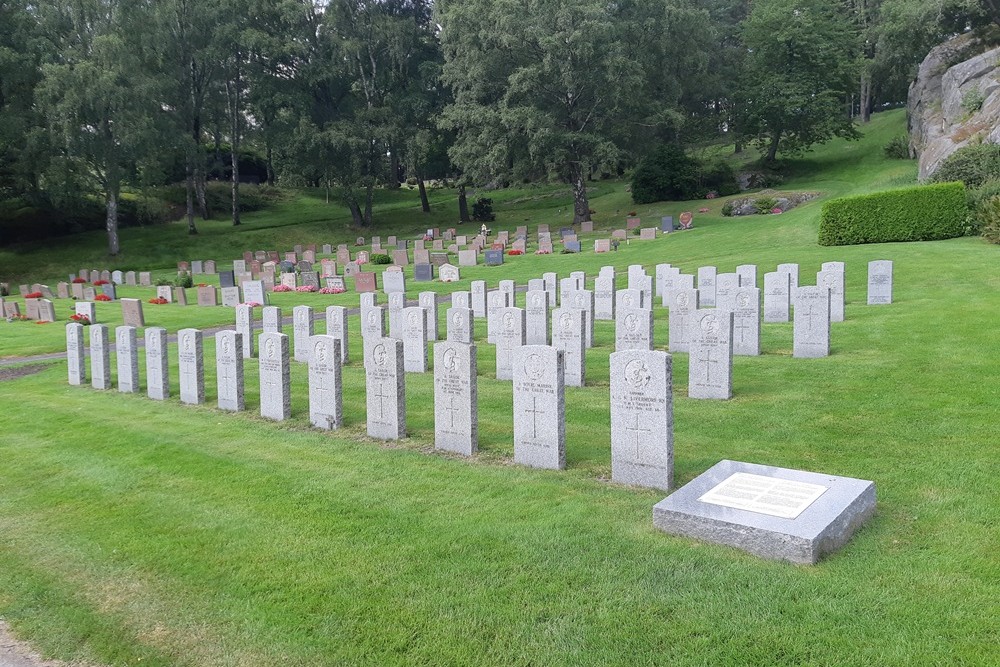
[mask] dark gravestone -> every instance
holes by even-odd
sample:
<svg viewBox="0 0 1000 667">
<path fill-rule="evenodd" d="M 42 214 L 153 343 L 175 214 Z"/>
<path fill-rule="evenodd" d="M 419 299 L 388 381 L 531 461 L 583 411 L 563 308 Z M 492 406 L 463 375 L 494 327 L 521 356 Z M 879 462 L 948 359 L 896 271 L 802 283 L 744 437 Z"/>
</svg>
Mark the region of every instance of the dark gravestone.
<svg viewBox="0 0 1000 667">
<path fill-rule="evenodd" d="M 109 283 L 101 286 L 103 294 L 108 297 L 112 300 L 117 300 L 117 296 L 116 285 L 113 283 Z"/>
<path fill-rule="evenodd" d="M 489 250 L 485 252 L 485 262 L 487 266 L 499 266 L 503 264 L 504 256 L 502 250 Z"/>
<path fill-rule="evenodd" d="M 569 241 L 564 244 L 565 250 L 571 253 L 581 253 L 581 243 L 578 241 Z"/>
<path fill-rule="evenodd" d="M 416 264 L 414 268 L 414 281 L 421 282 L 432 281 L 434 278 L 434 265 L 430 264 Z"/>
<path fill-rule="evenodd" d="M 223 271 L 219 273 L 220 287 L 224 288 L 229 287 L 236 287 L 235 278 L 235 273 L 232 271 Z"/>
<path fill-rule="evenodd" d="M 355 277 L 355 289 L 357 293 L 366 292 L 373 292 L 377 290 L 376 274 L 371 272 L 358 272 Z"/>
<path fill-rule="evenodd" d="M 662 216 L 661 219 L 661 226 L 660 228 L 662 233 L 669 233 L 673 231 L 673 216 Z"/>
</svg>

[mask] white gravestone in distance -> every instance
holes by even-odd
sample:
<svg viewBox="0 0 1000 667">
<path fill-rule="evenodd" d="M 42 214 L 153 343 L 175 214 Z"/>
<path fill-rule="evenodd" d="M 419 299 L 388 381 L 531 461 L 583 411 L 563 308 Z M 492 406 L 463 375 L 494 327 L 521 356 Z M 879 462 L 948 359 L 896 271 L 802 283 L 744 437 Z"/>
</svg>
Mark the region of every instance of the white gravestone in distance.
<svg viewBox="0 0 1000 667">
<path fill-rule="evenodd" d="M 221 331 L 216 334 L 217 401 L 219 409 L 230 411 L 241 411 L 245 409 L 244 361 L 242 333 L 234 331 Z"/>
<path fill-rule="evenodd" d="M 314 328 L 313 309 L 309 306 L 300 305 L 293 308 L 294 361 L 304 363 L 308 362 L 310 354 L 310 339 L 314 334 Z"/>
<path fill-rule="evenodd" d="M 893 262 L 889 260 L 875 260 L 868 263 L 868 281 L 867 304 L 876 305 L 891 304 L 893 296 Z"/>
<path fill-rule="evenodd" d="M 164 400 L 170 396 L 169 381 L 169 361 L 167 351 L 168 334 L 164 328 L 156 327 L 150 327 L 145 330 L 145 340 L 147 395 L 151 400 Z"/>
<path fill-rule="evenodd" d="M 193 404 L 202 404 L 205 399 L 203 344 L 203 332 L 196 329 L 189 328 L 178 331 L 178 347 L 180 399 L 182 403 Z"/>
<path fill-rule="evenodd" d="M 699 307 L 699 292 L 695 289 L 675 289 L 666 291 L 665 296 L 668 302 L 669 314 L 668 325 L 669 331 L 668 348 L 669 352 L 688 352 L 690 347 L 690 332 L 689 325 L 694 313 Z"/>
<path fill-rule="evenodd" d="M 758 356 L 761 352 L 760 335 L 761 323 L 760 300 L 760 289 L 753 287 L 745 287 L 741 286 L 735 291 L 733 314 L 733 354 L 741 356 Z"/>
<path fill-rule="evenodd" d="M 653 313 L 651 309 L 639 308 L 620 308 L 616 317 L 615 338 L 615 351 L 632 350 L 653 350 Z"/>
<path fill-rule="evenodd" d="M 769 272 L 764 275 L 764 322 L 768 323 L 789 322 L 791 292 L 790 287 L 790 275 L 786 272 Z"/>
<path fill-rule="evenodd" d="M 467 344 L 473 343 L 474 335 L 474 327 L 473 312 L 471 308 L 465 308 L 453 307 L 446 310 L 446 340 L 454 342 L 459 342 Z"/>
<path fill-rule="evenodd" d="M 347 364 L 349 360 L 349 341 L 347 308 L 342 306 L 329 306 L 326 310 L 325 316 L 326 322 L 326 335 L 332 337 L 338 341 L 338 347 L 341 359 L 341 364 Z"/>
<path fill-rule="evenodd" d="M 76 322 L 72 322 L 66 325 L 67 354 L 68 366 L 68 381 L 70 385 L 79 386 L 86 382 L 87 376 L 83 330 L 84 326 Z"/>
<path fill-rule="evenodd" d="M 423 373 L 427 371 L 427 343 L 426 316 L 424 310 L 419 307 L 408 307 L 403 310 L 402 317 L 402 335 L 404 355 L 404 370 L 408 373 Z"/>
<path fill-rule="evenodd" d="M 824 357 L 830 355 L 830 290 L 822 285 L 814 287 L 800 287 L 795 290 L 793 330 L 793 357 L 812 358 Z"/>
<path fill-rule="evenodd" d="M 259 340 L 260 345 L 259 358 L 260 408 L 262 417 L 278 421 L 287 420 L 291 415 L 289 340 L 287 334 L 277 333 L 262 333 Z"/>
<path fill-rule="evenodd" d="M 118 326 L 116 330 L 116 355 L 118 379 L 118 388 L 120 393 L 136 393 L 140 390 L 139 369 L 136 329 L 130 326 Z"/>
</svg>

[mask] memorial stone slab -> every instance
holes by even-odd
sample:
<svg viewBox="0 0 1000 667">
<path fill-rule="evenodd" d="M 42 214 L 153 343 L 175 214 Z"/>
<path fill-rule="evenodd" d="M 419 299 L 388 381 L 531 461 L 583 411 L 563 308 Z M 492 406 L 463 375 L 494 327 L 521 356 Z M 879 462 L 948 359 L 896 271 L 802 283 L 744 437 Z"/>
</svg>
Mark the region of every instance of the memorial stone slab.
<svg viewBox="0 0 1000 667">
<path fill-rule="evenodd" d="M 37 307 L 38 311 L 37 316 L 38 321 L 47 322 L 56 322 L 56 316 L 54 304 L 51 300 L 43 298 L 38 301 Z"/>
<path fill-rule="evenodd" d="M 255 356 L 256 325 L 253 308 L 246 304 L 238 304 L 235 310 L 235 320 L 236 332 L 240 334 L 241 347 L 240 352 L 243 358 L 251 358 Z"/>
<path fill-rule="evenodd" d="M 798 287 L 794 293 L 793 350 L 793 357 L 814 358 L 829 356 L 830 351 L 830 311 L 830 290 L 823 285 L 813 287 Z"/>
<path fill-rule="evenodd" d="M 84 285 L 79 283 L 73 283 L 70 287 L 72 298 L 80 300 L 84 298 Z"/>
<path fill-rule="evenodd" d="M 799 264 L 795 263 L 784 263 L 777 266 L 776 271 L 781 272 L 788 273 L 790 277 L 790 286 L 791 294 L 794 295 L 795 291 L 798 287 L 799 281 Z"/>
<path fill-rule="evenodd" d="M 492 291 L 487 293 L 487 342 L 496 344 L 496 332 L 499 325 L 499 315 L 501 310 L 509 306 L 507 299 L 507 294 L 497 291 Z"/>
<path fill-rule="evenodd" d="M 235 278 L 235 271 L 223 271 L 218 274 L 221 288 L 233 287 L 236 285 Z"/>
<path fill-rule="evenodd" d="M 400 271 L 387 271 L 383 273 L 383 292 L 387 294 L 398 293 L 404 293 L 406 290 L 404 274 Z"/>
<path fill-rule="evenodd" d="M 495 333 L 496 345 L 495 351 L 496 355 L 496 380 L 513 380 L 513 358 L 515 350 L 525 344 L 525 313 L 521 308 L 513 307 L 507 307 L 501 309 L 498 315 L 498 325 Z"/>
<path fill-rule="evenodd" d="M 348 316 L 348 308 L 341 306 L 328 306 L 325 312 L 326 328 L 326 336 L 327 336 L 337 341 L 342 365 L 349 363 L 349 341 Z"/>
<path fill-rule="evenodd" d="M 673 487 L 673 431 L 672 360 L 669 354 L 661 351 L 637 350 L 624 350 L 610 354 L 611 452 L 613 482 L 668 491 Z"/>
<path fill-rule="evenodd" d="M 169 363 L 167 347 L 168 343 L 168 334 L 164 328 L 156 327 L 150 327 L 145 330 L 146 379 L 147 387 L 147 396 L 153 400 L 165 400 L 170 396 L 169 381 Z"/>
<path fill-rule="evenodd" d="M 552 346 L 564 354 L 564 380 L 566 385 L 580 387 L 585 386 L 585 364 L 586 358 L 585 349 L 585 313 L 581 310 L 568 307 L 561 307 L 552 312 Z"/>
<path fill-rule="evenodd" d="M 126 286 L 137 286 L 136 272 L 132 271 L 125 272 L 125 282 Z"/>
<path fill-rule="evenodd" d="M 776 271 L 764 273 L 764 309 L 763 318 L 766 323 L 788 322 L 790 309 L 790 273 Z"/>
<path fill-rule="evenodd" d="M 75 386 L 80 386 L 86 383 L 87 375 L 85 357 L 84 326 L 76 322 L 71 322 L 66 325 L 66 336 L 68 371 L 68 384 Z"/>
<path fill-rule="evenodd" d="M 867 305 L 883 305 L 892 303 L 893 293 L 893 262 L 889 260 L 875 260 L 868 263 L 868 274 Z"/>
<path fill-rule="evenodd" d="M 609 276 L 607 275 L 597 277 L 594 282 L 594 319 L 606 321 L 614 320 L 616 311 L 615 294 L 616 279 L 613 274 Z"/>
<path fill-rule="evenodd" d="M 97 292 L 95 288 L 91 287 L 85 287 L 83 291 L 83 298 L 88 301 L 95 301 Z"/>
<path fill-rule="evenodd" d="M 655 240 L 657 228 L 653 227 L 654 228 L 641 228 L 639 240 Z"/>
<path fill-rule="evenodd" d="M 632 288 L 628 289 L 616 290 L 615 305 L 616 309 L 627 308 L 641 308 L 645 307 L 642 290 Z"/>
<path fill-rule="evenodd" d="M 310 348 L 310 340 L 314 333 L 314 327 L 313 308 L 309 306 L 302 305 L 293 307 L 293 352 L 294 360 L 298 362 L 305 363 L 309 362 Z"/>
<path fill-rule="evenodd" d="M 426 340 L 429 342 L 437 341 L 439 337 L 438 309 L 437 294 L 434 292 L 421 292 L 418 296 L 418 306 L 424 310 L 426 322 Z"/>
<path fill-rule="evenodd" d="M 310 422 L 314 427 L 325 430 L 339 429 L 343 424 L 342 389 L 342 365 L 343 353 L 340 347 L 340 339 L 327 335 L 315 335 L 310 340 L 310 351 L 308 380 L 309 386 L 309 408 Z"/>
<path fill-rule="evenodd" d="M 673 216 L 662 216 L 660 228 L 662 233 L 669 233 L 673 231 Z"/>
<path fill-rule="evenodd" d="M 291 415 L 291 393 L 289 347 L 289 337 L 281 333 L 262 333 L 260 337 L 259 371 L 260 413 L 263 418 L 279 421 L 287 420 Z"/>
<path fill-rule="evenodd" d="M 845 263 L 842 261 L 832 261 L 830 262 L 824 262 L 821 266 L 821 271 L 836 271 L 841 273 L 845 273 Z"/>
<path fill-rule="evenodd" d="M 653 349 L 653 310 L 644 308 L 620 308 L 615 319 L 615 351 L 634 350 L 643 350 L 648 351 Z"/>
<path fill-rule="evenodd" d="M 218 332 L 215 337 L 216 353 L 217 401 L 219 409 L 229 411 L 241 411 L 245 410 L 243 336 L 240 332 L 226 330 Z"/>
<path fill-rule="evenodd" d="M 218 296 L 216 288 L 210 284 L 205 286 L 199 286 L 197 289 L 197 302 L 198 306 L 211 306 L 213 307 L 218 305 Z"/>
<path fill-rule="evenodd" d="M 371 351 L 375 342 L 385 337 L 387 332 L 386 323 L 386 308 L 382 306 L 371 306 L 363 310 L 361 331 L 362 335 L 363 353 L 363 363 L 367 364 L 371 355 Z"/>
<path fill-rule="evenodd" d="M 446 310 L 446 335 L 448 341 L 466 344 L 472 344 L 474 337 L 474 322 L 472 308 L 454 306 Z"/>
<path fill-rule="evenodd" d="M 116 270 L 112 272 L 111 277 L 112 282 L 117 285 L 121 285 L 124 283 L 123 274 L 121 270 Z"/>
<path fill-rule="evenodd" d="M 734 301 L 733 316 L 733 354 L 739 356 L 757 356 L 761 354 L 760 331 L 761 327 L 760 288 L 742 286 L 736 289 Z"/>
<path fill-rule="evenodd" d="M 735 273 L 719 273 L 716 277 L 716 296 L 715 307 L 720 309 L 733 310 L 735 306 L 735 295 L 739 285 L 739 275 Z"/>
<path fill-rule="evenodd" d="M 216 264 L 214 260 L 206 260 L 204 263 L 204 272 L 209 275 L 212 275 L 216 273 Z"/>
<path fill-rule="evenodd" d="M 401 335 L 403 343 L 404 367 L 404 372 L 421 373 L 427 372 L 427 337 L 426 314 L 422 307 L 406 307 L 402 311 Z"/>
<path fill-rule="evenodd" d="M 757 266 L 748 264 L 746 265 L 737 265 L 736 272 L 739 276 L 739 286 L 744 287 L 757 287 Z"/>
<path fill-rule="evenodd" d="M 688 398 L 729 400 L 732 396 L 733 312 L 713 309 L 700 309 L 692 312 L 688 325 L 690 340 Z"/>
<path fill-rule="evenodd" d="M 27 317 L 32 320 L 39 320 L 39 298 L 25 298 L 26 314 Z"/>
<path fill-rule="evenodd" d="M 205 398 L 203 343 L 203 331 L 191 328 L 178 331 L 179 388 L 180 402 L 188 404 L 204 404 Z"/>
<path fill-rule="evenodd" d="M 102 281 L 109 282 L 111 281 L 111 272 L 108 270 L 103 270 L 100 274 L 100 278 Z"/>
<path fill-rule="evenodd" d="M 393 263 L 397 266 L 406 266 L 409 264 L 408 251 L 404 249 L 397 249 L 392 251 L 392 255 Z"/>
<path fill-rule="evenodd" d="M 461 308 L 471 308 L 471 293 L 467 291 L 457 291 L 451 293 L 451 303 L 452 307 Z"/>
<path fill-rule="evenodd" d="M 594 253 L 603 253 L 610 252 L 611 248 L 611 244 L 609 239 L 597 239 L 594 243 Z"/>
<path fill-rule="evenodd" d="M 282 317 L 281 308 L 277 306 L 265 306 L 262 310 L 262 331 L 265 333 L 281 333 L 282 329 Z"/>
<path fill-rule="evenodd" d="M 103 390 L 112 389 L 110 361 L 110 350 L 107 325 L 94 324 L 88 327 L 90 338 L 91 384 L 93 388 Z"/>
<path fill-rule="evenodd" d="M 120 326 L 115 329 L 116 347 L 116 362 L 118 381 L 118 390 L 122 393 L 138 393 L 140 389 L 138 351 L 136 335 L 136 328 L 129 326 Z"/>
<path fill-rule="evenodd" d="M 414 280 L 417 282 L 429 282 L 434 280 L 434 265 L 429 263 L 423 262 L 425 263 L 414 264 Z"/>
<path fill-rule="evenodd" d="M 542 278 L 544 282 L 544 287 L 549 295 L 549 308 L 555 308 L 558 304 L 558 300 L 559 290 L 558 292 L 559 280 L 557 274 L 553 272 L 543 273 Z"/>
<path fill-rule="evenodd" d="M 507 302 L 510 307 L 516 306 L 516 282 L 513 280 L 500 280 L 498 286 L 498 291 L 507 295 Z"/>
<path fill-rule="evenodd" d="M 823 270 L 817 273 L 817 285 L 824 286 L 830 290 L 830 318 L 831 322 L 844 322 L 845 300 L 845 275 L 843 271 L 831 270 Z"/>
<path fill-rule="evenodd" d="M 280 279 L 280 283 L 282 286 L 290 288 L 292 290 L 296 290 L 298 283 L 298 278 L 296 274 L 291 272 L 281 273 Z"/>
<path fill-rule="evenodd" d="M 391 338 L 373 339 L 370 355 L 366 360 L 366 382 L 367 432 L 370 437 L 386 440 L 397 440 L 405 436 L 406 427 L 405 380 L 403 349 L 403 341 Z"/>
<path fill-rule="evenodd" d="M 405 295 L 400 293 L 393 293 L 388 295 L 388 322 L 389 330 L 388 337 L 402 340 L 403 334 L 403 311 L 406 305 Z"/>
<path fill-rule="evenodd" d="M 358 272 L 355 276 L 355 290 L 359 293 L 376 291 L 377 287 L 377 283 L 376 274 L 372 272 Z M 345 276 L 346 274 L 346 266 L 345 268 Z"/>
<path fill-rule="evenodd" d="M 263 281 L 256 280 L 242 282 L 243 294 L 243 299 L 245 303 L 252 304 L 257 304 L 264 307 L 268 304 L 268 300 Z"/>
<path fill-rule="evenodd" d="M 223 307 L 229 307 L 234 308 L 241 303 L 240 291 L 239 288 L 234 286 L 235 287 L 225 287 L 221 289 L 222 303 Z"/>
<path fill-rule="evenodd" d="M 699 295 L 700 306 L 703 308 L 716 307 L 716 281 L 717 271 L 715 266 L 706 266 L 698 268 L 697 277 L 697 284 Z"/>
<path fill-rule="evenodd" d="M 565 469 L 565 410 L 563 352 L 548 346 L 525 345 L 515 351 L 513 363 L 513 397 L 514 461 L 519 464 L 540 468 Z"/>
<path fill-rule="evenodd" d="M 570 299 L 563 307 L 572 307 L 583 311 L 585 316 L 585 327 L 584 331 L 585 341 L 585 345 L 587 349 L 593 347 L 594 317 L 594 294 L 591 290 L 578 289 L 570 295 Z"/>
<path fill-rule="evenodd" d="M 172 290 L 170 286 L 166 285 L 167 286 L 157 286 L 156 290 L 157 298 L 166 300 L 169 304 L 173 302 L 173 297 Z"/>
<path fill-rule="evenodd" d="M 187 301 L 186 289 L 182 287 L 174 287 L 173 292 L 173 299 L 177 304 L 182 306 L 186 306 L 188 302 Z"/>
<path fill-rule="evenodd" d="M 95 324 L 97 322 L 96 317 L 96 307 L 95 303 L 87 301 L 81 302 L 79 301 L 74 304 L 74 311 L 76 315 L 86 317 L 91 324 Z"/>
<path fill-rule="evenodd" d="M 525 344 L 532 345 L 549 345 L 550 339 L 548 293 L 543 290 L 529 290 L 526 295 L 525 322 Z"/>
<path fill-rule="evenodd" d="M 815 564 L 824 556 L 843 547 L 858 528 L 874 513 L 876 506 L 876 486 L 870 481 L 727 460 L 723 460 L 656 505 L 653 510 L 653 525 L 667 533 L 733 547 L 763 558 L 807 565 Z"/>
<path fill-rule="evenodd" d="M 476 250 L 459 250 L 458 254 L 459 260 L 459 266 L 477 266 L 478 254 Z"/>
<path fill-rule="evenodd" d="M 317 290 L 320 288 L 319 274 L 315 271 L 302 271 L 300 274 L 302 285 L 306 287 L 311 287 Z"/>
</svg>

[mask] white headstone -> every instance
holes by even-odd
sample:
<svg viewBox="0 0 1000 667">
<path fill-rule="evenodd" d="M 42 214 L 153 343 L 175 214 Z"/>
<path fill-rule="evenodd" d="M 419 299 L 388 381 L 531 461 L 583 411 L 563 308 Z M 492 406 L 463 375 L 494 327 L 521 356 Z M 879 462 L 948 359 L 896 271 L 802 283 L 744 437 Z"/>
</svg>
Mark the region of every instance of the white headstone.
<svg viewBox="0 0 1000 667">
<path fill-rule="evenodd" d="M 689 375 L 688 394 L 689 398 L 729 400 L 732 396 L 732 353 L 733 315 L 731 311 L 712 309 L 700 309 L 692 313 L 689 325 L 690 336 Z"/>
<path fill-rule="evenodd" d="M 633 350 L 643 350 L 647 351 L 653 349 L 653 310 L 643 308 L 621 308 L 617 312 L 615 334 L 616 351 Z"/>
<path fill-rule="evenodd" d="M 790 274 L 786 272 L 775 272 L 764 273 L 764 311 L 763 316 L 764 322 L 788 322 L 790 309 Z"/>
<path fill-rule="evenodd" d="M 477 356 L 475 345 L 444 340 L 434 345 L 434 402 L 435 424 L 435 448 L 468 456 L 475 454 L 478 450 Z"/>
<path fill-rule="evenodd" d="M 889 260 L 875 260 L 868 263 L 868 281 L 867 304 L 876 305 L 891 304 L 893 296 L 893 262 Z"/>
<path fill-rule="evenodd" d="M 205 398 L 203 346 L 203 333 L 198 329 L 188 328 L 178 331 L 178 347 L 180 399 L 182 403 L 193 404 L 204 404 Z"/>
<path fill-rule="evenodd" d="M 348 320 L 347 308 L 342 306 L 329 306 L 326 310 L 325 314 L 326 324 L 326 335 L 333 338 L 338 341 L 338 348 L 342 365 L 348 363 L 349 359 L 349 343 Z"/>
<path fill-rule="evenodd" d="M 612 480 L 619 483 L 653 488 L 669 491 L 673 485 L 673 437 L 672 360 L 670 355 L 661 351 L 628 350 L 611 353 L 610 358 L 610 376 Z"/>
<path fill-rule="evenodd" d="M 310 340 L 309 377 L 309 403 L 310 423 L 317 428 L 328 430 L 340 428 L 343 422 L 342 397 L 342 362 L 341 339 L 328 335 L 315 335 Z"/>
<path fill-rule="evenodd" d="M 793 357 L 813 358 L 829 356 L 830 350 L 830 291 L 826 286 L 798 287 L 794 293 Z"/>
<path fill-rule="evenodd" d="M 564 379 L 566 386 L 585 386 L 585 316 L 583 310 L 565 307 L 554 310 L 552 314 L 552 347 L 564 353 Z"/>
<path fill-rule="evenodd" d="M 761 354 L 760 334 L 761 322 L 760 299 L 760 288 L 740 286 L 736 291 L 734 299 L 733 318 L 733 354 L 740 356 L 757 356 Z"/>
<path fill-rule="evenodd" d="M 495 334 L 496 380 L 513 380 L 512 362 L 515 350 L 525 344 L 525 314 L 522 309 L 514 307 L 507 307 L 501 309 L 497 316 L 497 329 Z"/>
<path fill-rule="evenodd" d="M 169 361 L 167 351 L 168 334 L 164 328 L 154 327 L 145 328 L 146 381 L 147 385 L 147 396 L 154 400 L 164 400 L 170 396 L 169 383 Z"/>
<path fill-rule="evenodd" d="M 278 421 L 288 420 L 291 415 L 291 393 L 289 347 L 289 340 L 287 335 L 280 333 L 261 333 L 259 340 L 260 345 L 259 358 L 260 410 L 262 417 Z"/>
<path fill-rule="evenodd" d="M 219 331 L 215 337 L 216 346 L 217 396 L 219 409 L 229 411 L 241 411 L 245 410 L 244 346 L 242 333 L 235 331 Z"/>
<path fill-rule="evenodd" d="M 402 313 L 402 335 L 404 355 L 404 368 L 405 372 L 423 373 L 427 371 L 427 336 L 426 315 L 424 309 L 419 307 L 406 307 Z"/>
<path fill-rule="evenodd" d="M 314 328 L 313 309 L 309 306 L 300 305 L 293 308 L 293 316 L 294 360 L 298 362 L 307 363 L 311 352 L 310 345 L 310 339 L 314 334 Z"/>
<path fill-rule="evenodd" d="M 115 329 L 116 347 L 116 360 L 119 392 L 126 393 L 139 393 L 140 387 L 138 353 L 136 333 L 135 327 L 127 326 L 120 326 Z"/>
<path fill-rule="evenodd" d="M 366 359 L 367 432 L 370 437 L 386 440 L 398 440 L 406 435 L 405 376 L 403 354 L 403 342 L 393 338 L 382 338 L 373 340 L 370 357 Z"/>
<path fill-rule="evenodd" d="M 690 348 L 690 330 L 689 326 L 694 313 L 699 307 L 699 291 L 695 289 L 687 289 L 681 288 L 667 291 L 666 296 L 668 302 L 669 314 L 668 325 L 669 331 L 668 348 L 669 352 L 688 352 Z"/>
<path fill-rule="evenodd" d="M 698 269 L 697 278 L 697 287 L 699 291 L 699 300 L 702 308 L 712 307 L 716 307 L 716 279 L 717 271 L 715 266 L 705 266 Z"/>
<path fill-rule="evenodd" d="M 563 353 L 551 346 L 532 346 L 519 347 L 514 354 L 513 387 L 514 457 L 516 463 L 539 468 L 565 469 L 565 418 Z"/>
</svg>

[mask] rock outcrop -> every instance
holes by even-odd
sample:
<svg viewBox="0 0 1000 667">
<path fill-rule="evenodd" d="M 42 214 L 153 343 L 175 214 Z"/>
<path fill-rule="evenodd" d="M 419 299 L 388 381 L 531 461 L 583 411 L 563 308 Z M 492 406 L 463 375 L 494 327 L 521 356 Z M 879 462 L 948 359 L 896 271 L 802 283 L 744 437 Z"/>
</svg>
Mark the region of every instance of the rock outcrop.
<svg viewBox="0 0 1000 667">
<path fill-rule="evenodd" d="M 947 157 L 960 148 L 974 142 L 1000 143 L 1000 47 L 992 47 L 974 33 L 964 33 L 934 48 L 922 62 L 908 93 L 908 118 L 911 154 L 919 158 L 919 179 L 927 179 Z"/>
</svg>

